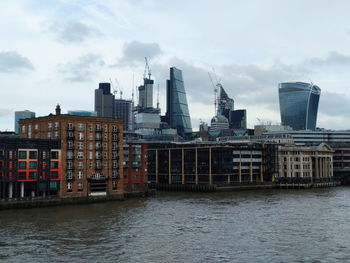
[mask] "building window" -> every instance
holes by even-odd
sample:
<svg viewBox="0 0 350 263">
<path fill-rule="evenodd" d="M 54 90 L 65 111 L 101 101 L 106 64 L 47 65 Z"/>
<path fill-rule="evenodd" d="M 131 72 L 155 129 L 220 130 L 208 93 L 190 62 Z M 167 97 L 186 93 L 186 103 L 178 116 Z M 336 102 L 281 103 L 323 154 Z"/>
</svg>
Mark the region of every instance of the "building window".
<svg viewBox="0 0 350 263">
<path fill-rule="evenodd" d="M 118 130 L 117 126 L 113 125 L 112 128 L 113 132 L 117 132 Z"/>
<path fill-rule="evenodd" d="M 107 152 L 103 152 L 103 159 L 107 159 L 108 155 Z"/>
<path fill-rule="evenodd" d="M 108 125 L 106 123 L 104 126 L 104 132 L 108 132 Z"/>
<path fill-rule="evenodd" d="M 51 164 L 51 169 L 58 169 L 58 162 L 54 161 L 52 161 Z"/>
<path fill-rule="evenodd" d="M 116 181 L 112 181 L 112 189 L 115 190 L 117 189 L 117 182 Z"/>
<path fill-rule="evenodd" d="M 78 138 L 79 140 L 83 140 L 84 138 L 84 133 L 80 132 L 79 134 L 78 132 Z"/>
<path fill-rule="evenodd" d="M 72 182 L 67 182 L 67 191 L 72 191 Z"/>
<path fill-rule="evenodd" d="M 72 123 L 68 123 L 67 126 L 68 131 L 69 130 L 73 130 L 73 124 Z"/>
<path fill-rule="evenodd" d="M 55 122 L 55 129 L 58 129 L 59 127 L 59 122 Z"/>
<path fill-rule="evenodd" d="M 37 130 L 39 129 L 39 124 L 35 124 L 34 129 Z"/>
<path fill-rule="evenodd" d="M 19 169 L 26 169 L 26 164 L 28 163 L 24 162 L 20 161 L 22 162 L 19 162 Z"/>
<path fill-rule="evenodd" d="M 83 162 L 78 162 L 78 169 L 83 169 Z"/>
<path fill-rule="evenodd" d="M 84 129 L 84 124 L 82 123 L 78 123 L 78 129 L 79 131 L 83 131 Z"/>
<path fill-rule="evenodd" d="M 83 189 L 83 183 L 81 182 L 79 182 L 77 186 L 78 187 L 78 191 L 82 191 Z"/>
<path fill-rule="evenodd" d="M 106 152 L 108 149 L 108 144 L 107 143 L 103 143 L 103 148 Z"/>
<path fill-rule="evenodd" d="M 78 179 L 83 179 L 83 171 L 79 171 L 78 174 Z"/>
<path fill-rule="evenodd" d="M 118 165 L 117 161 L 113 161 L 113 165 L 112 168 L 117 168 L 118 166 Z"/>
<path fill-rule="evenodd" d="M 37 151 L 30 151 L 29 154 L 29 159 L 37 159 L 38 155 L 37 157 Z"/>
<path fill-rule="evenodd" d="M 100 131 L 101 129 L 101 128 L 100 124 L 96 124 L 96 131 Z"/>
<path fill-rule="evenodd" d="M 48 123 L 48 129 L 52 129 L 52 123 Z"/>
<path fill-rule="evenodd" d="M 72 169 L 73 167 L 73 162 L 71 161 L 67 161 L 67 169 Z"/>
<path fill-rule="evenodd" d="M 55 139 L 59 138 L 59 134 L 56 130 L 54 133 L 54 137 Z"/>
<path fill-rule="evenodd" d="M 27 152 L 25 151 L 19 151 L 19 159 L 26 159 L 27 157 Z"/>
<path fill-rule="evenodd" d="M 29 164 L 29 169 L 37 169 L 37 162 L 30 161 Z"/>
<path fill-rule="evenodd" d="M 52 171 L 51 174 L 51 179 L 58 179 L 58 172 L 56 171 Z"/>
<path fill-rule="evenodd" d="M 59 159 L 59 152 L 57 151 L 52 151 L 51 154 L 51 159 Z"/>
<path fill-rule="evenodd" d="M 93 145 L 94 145 L 91 141 L 89 144 L 89 150 L 93 150 Z"/>
<path fill-rule="evenodd" d="M 89 131 L 93 131 L 93 124 L 89 124 Z"/>
<path fill-rule="evenodd" d="M 51 139 L 51 132 L 48 132 L 47 137 L 49 139 Z"/>
<path fill-rule="evenodd" d="M 73 175 L 72 171 L 67 171 L 67 178 L 65 179 L 70 180 L 72 180 L 73 179 Z"/>
<path fill-rule="evenodd" d="M 78 160 L 79 159 L 83 159 L 84 157 L 83 156 L 83 152 L 78 152 L 77 155 Z"/>
<path fill-rule="evenodd" d="M 89 159 L 92 160 L 93 158 L 93 152 L 89 152 Z"/>
<path fill-rule="evenodd" d="M 22 127 L 22 133 L 26 133 L 26 126 L 24 124 Z"/>
<path fill-rule="evenodd" d="M 84 143 L 83 142 L 79 142 L 78 145 L 78 149 L 83 150 L 84 148 Z"/>
<path fill-rule="evenodd" d="M 29 172 L 29 179 L 35 180 L 36 178 L 37 180 L 37 173 L 35 172 Z"/>
</svg>

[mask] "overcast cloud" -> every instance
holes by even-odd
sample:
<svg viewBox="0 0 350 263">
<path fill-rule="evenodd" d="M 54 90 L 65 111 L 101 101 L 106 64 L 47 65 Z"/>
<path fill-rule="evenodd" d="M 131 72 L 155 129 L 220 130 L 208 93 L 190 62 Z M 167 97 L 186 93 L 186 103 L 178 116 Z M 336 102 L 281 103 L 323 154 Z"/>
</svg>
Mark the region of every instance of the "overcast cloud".
<svg viewBox="0 0 350 263">
<path fill-rule="evenodd" d="M 160 102 L 163 114 L 165 107 L 165 83 L 169 75 L 169 67 L 174 66 L 182 70 L 188 97 L 193 126 L 197 128 L 198 120 L 210 121 L 214 113 L 214 99 L 213 88 L 208 76 L 213 68 L 228 94 L 234 99 L 236 108 L 247 108 L 249 127 L 253 127 L 258 118 L 276 123 L 280 121 L 277 89 L 279 82 L 290 81 L 313 82 L 322 89 L 319 109 L 318 126 L 337 129 L 349 129 L 350 81 L 350 66 L 349 1 L 340 0 L 335 4 L 328 1 L 310 0 L 268 0 L 236 1 L 224 0 L 219 3 L 210 0 L 194 1 L 181 0 L 174 2 L 156 0 L 126 1 L 113 0 L 99 1 L 43 1 L 26 0 L 22 1 L 1 1 L 0 8 L 4 11 L 0 18 L 0 34 L 7 37 L 0 44 L 0 94 L 2 111 L 0 130 L 13 129 L 13 111 L 28 109 L 36 112 L 38 116 L 48 114 L 58 101 L 64 111 L 70 109 L 93 110 L 94 90 L 99 83 L 117 78 L 123 88 L 124 98 L 131 98 L 132 89 L 141 84 L 144 70 L 144 57 L 148 58 L 155 84 L 160 87 Z"/>
<path fill-rule="evenodd" d="M 64 21 L 54 22 L 49 28 L 49 30 L 53 32 L 56 36 L 57 40 L 64 43 L 78 43 L 83 42 L 89 39 L 97 37 L 102 37 L 103 33 L 99 30 L 92 26 L 87 25 L 79 21 L 70 20 L 68 21 Z"/>
<path fill-rule="evenodd" d="M 34 70 L 34 67 L 29 59 L 19 54 L 18 52 L 14 51 L 2 51 L 4 52 L 0 52 L 0 73 L 18 73 L 24 70 Z"/>
<path fill-rule="evenodd" d="M 62 64 L 58 66 L 58 71 L 63 74 L 66 81 L 77 82 L 88 82 L 92 80 L 94 76 L 96 76 L 101 69 L 105 64 L 101 55 L 95 54 L 87 54 L 82 56 L 71 62 L 65 63 L 67 64 Z"/>
</svg>

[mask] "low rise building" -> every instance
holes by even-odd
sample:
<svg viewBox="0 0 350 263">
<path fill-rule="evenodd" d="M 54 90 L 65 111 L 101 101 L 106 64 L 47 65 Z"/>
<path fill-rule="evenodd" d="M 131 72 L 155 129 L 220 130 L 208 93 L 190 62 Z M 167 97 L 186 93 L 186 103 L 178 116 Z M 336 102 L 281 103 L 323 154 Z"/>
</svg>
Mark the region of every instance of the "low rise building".
<svg viewBox="0 0 350 263">
<path fill-rule="evenodd" d="M 304 183 L 327 182 L 333 178 L 333 151 L 331 147 L 324 143 L 317 146 L 308 146 L 282 145 L 278 146 L 278 174 L 276 178 L 276 182 L 285 183 Z"/>
<path fill-rule="evenodd" d="M 18 199 L 32 197 L 43 197 L 58 196 L 60 189 L 60 183 L 62 175 L 61 152 L 60 140 L 24 139 L 9 137 L 0 137 L 0 199 Z"/>
</svg>

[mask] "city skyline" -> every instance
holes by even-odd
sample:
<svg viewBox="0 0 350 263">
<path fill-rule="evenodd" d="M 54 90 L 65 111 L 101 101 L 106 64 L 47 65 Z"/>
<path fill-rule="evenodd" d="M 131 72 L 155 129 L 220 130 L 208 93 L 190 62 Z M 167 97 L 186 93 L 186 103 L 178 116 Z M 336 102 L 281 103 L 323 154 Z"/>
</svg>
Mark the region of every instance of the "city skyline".
<svg viewBox="0 0 350 263">
<path fill-rule="evenodd" d="M 318 127 L 349 130 L 347 113 L 350 109 L 347 70 L 350 64 L 350 37 L 349 20 L 346 11 L 350 5 L 346 0 L 331 6 L 324 2 L 315 1 L 301 2 L 290 1 L 238 2 L 223 1 L 220 5 L 202 0 L 199 15 L 195 11 L 198 7 L 195 2 L 189 3 L 181 1 L 176 4 L 184 10 L 180 16 L 173 16 L 173 4 L 165 4 L 160 1 L 106 1 L 102 4 L 91 1 L 54 1 L 42 3 L 26 0 L 18 2 L 2 2 L 1 7 L 4 12 L 0 19 L 6 40 L 0 43 L 0 77 L 2 85 L 0 92 L 2 103 L 0 107 L 0 130 L 13 130 L 14 111 L 28 110 L 36 112 L 39 117 L 49 114 L 52 106 L 59 102 L 64 110 L 93 110 L 93 91 L 98 83 L 117 77 L 123 89 L 125 99 L 131 99 L 134 73 L 134 87 L 142 83 L 145 55 L 149 58 L 156 88 L 160 83 L 160 107 L 165 114 L 167 68 L 174 66 L 182 70 L 184 78 L 193 129 L 198 129 L 199 119 L 209 122 L 214 114 L 214 95 L 207 73 L 213 66 L 225 89 L 235 101 L 238 108 L 248 109 L 248 128 L 257 123 L 257 118 L 267 121 L 280 122 L 278 100 L 278 83 L 289 81 L 316 82 L 322 89 L 318 119 Z M 323 18 L 330 15 L 334 18 L 324 23 Z M 299 20 L 292 19 L 295 13 L 299 14 Z M 211 16 L 210 22 L 202 18 Z"/>
</svg>

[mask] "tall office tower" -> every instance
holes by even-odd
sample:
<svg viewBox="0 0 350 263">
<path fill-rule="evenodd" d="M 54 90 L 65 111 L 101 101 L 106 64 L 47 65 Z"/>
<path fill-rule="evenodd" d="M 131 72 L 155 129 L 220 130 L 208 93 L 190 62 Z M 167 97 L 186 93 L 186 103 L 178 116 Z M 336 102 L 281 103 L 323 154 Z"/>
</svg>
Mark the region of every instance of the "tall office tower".
<svg viewBox="0 0 350 263">
<path fill-rule="evenodd" d="M 144 80 L 144 85 L 140 86 L 139 85 L 138 91 L 139 89 L 139 106 L 141 109 L 152 108 L 153 106 L 153 88 L 154 80 L 145 77 Z"/>
<path fill-rule="evenodd" d="M 230 123 L 229 121 L 230 128 L 235 129 L 247 129 L 247 117 L 246 110 L 244 109 L 242 110 L 235 110 L 230 112 Z"/>
<path fill-rule="evenodd" d="M 316 126 L 319 98 L 320 98 L 321 90 L 317 85 L 301 82 L 286 82 L 279 84 L 279 100 L 280 106 L 281 120 L 283 125 L 287 125 L 291 127 L 295 130 L 315 130 Z"/>
<path fill-rule="evenodd" d="M 177 129 L 178 134 L 182 136 L 186 133 L 191 133 L 192 131 L 191 121 L 189 112 L 183 78 L 182 77 L 182 71 L 174 67 L 170 67 L 170 80 L 167 80 L 167 106 L 166 119 L 168 123 L 171 128 Z"/>
<path fill-rule="evenodd" d="M 114 95 L 111 94 L 110 89 L 110 83 L 99 83 L 99 89 L 95 89 L 95 112 L 97 112 L 97 117 L 113 117 L 114 111 Z"/>
<path fill-rule="evenodd" d="M 133 126 L 134 121 L 133 110 L 133 103 L 131 100 L 117 99 L 115 100 L 114 113 L 114 117 L 120 119 L 122 119 L 124 124 L 123 130 L 126 131 L 133 131 L 134 127 Z"/>
<path fill-rule="evenodd" d="M 19 134 L 19 121 L 20 119 L 33 118 L 35 117 L 35 112 L 32 112 L 28 110 L 24 110 L 26 111 L 16 111 L 15 114 L 15 132 Z"/>
<path fill-rule="evenodd" d="M 226 92 L 220 83 L 220 94 L 218 100 L 218 110 L 217 108 L 218 114 L 225 116 L 228 119 L 230 119 L 230 112 L 234 110 L 234 100 L 231 98 L 229 98 Z"/>
</svg>

